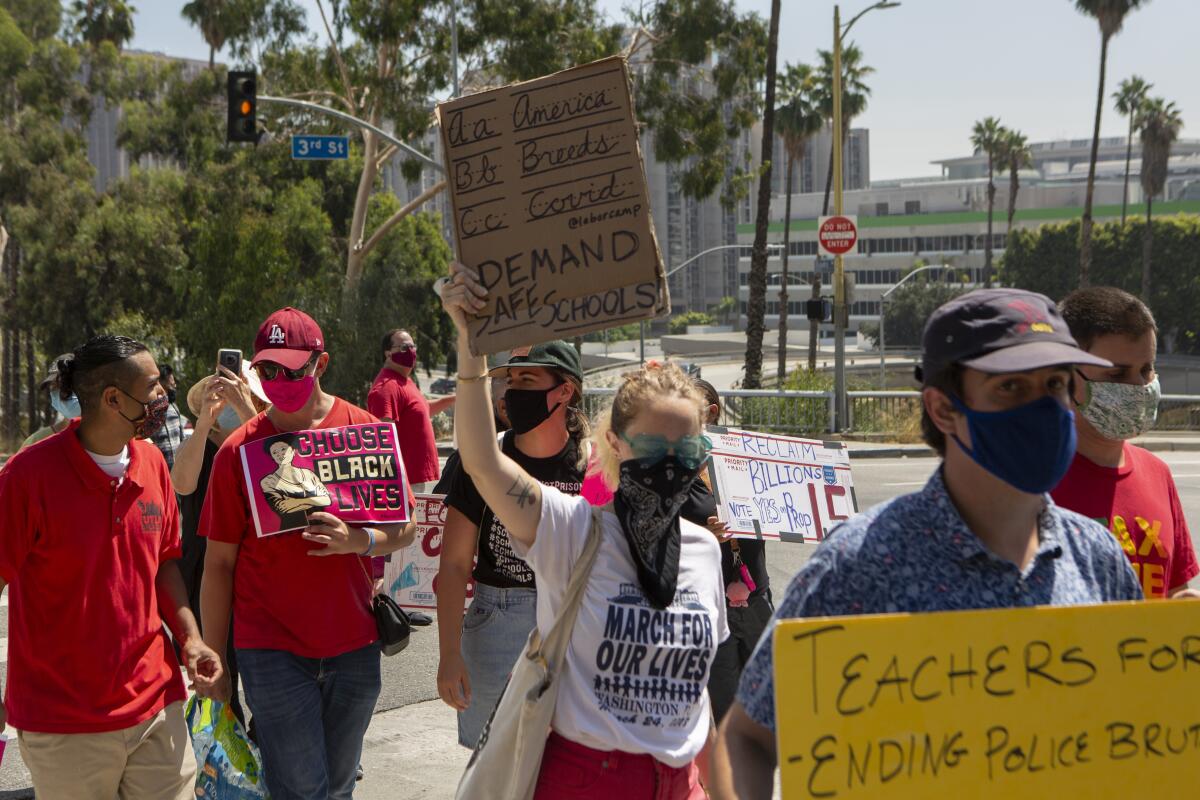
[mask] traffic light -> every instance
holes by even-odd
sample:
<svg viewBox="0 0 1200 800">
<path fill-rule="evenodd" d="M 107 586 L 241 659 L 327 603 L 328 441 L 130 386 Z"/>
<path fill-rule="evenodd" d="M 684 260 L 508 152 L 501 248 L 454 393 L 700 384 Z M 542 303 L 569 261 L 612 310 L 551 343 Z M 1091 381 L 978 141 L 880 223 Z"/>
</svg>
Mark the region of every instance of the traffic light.
<svg viewBox="0 0 1200 800">
<path fill-rule="evenodd" d="M 831 304 L 825 299 L 811 299 L 805 302 L 806 316 L 809 321 L 827 322 L 831 316 Z"/>
<path fill-rule="evenodd" d="M 227 98 L 228 104 L 227 127 L 227 142 L 257 142 L 259 137 L 256 120 L 256 110 L 257 102 L 255 73 L 250 71 L 229 71 L 227 77 Z"/>
</svg>

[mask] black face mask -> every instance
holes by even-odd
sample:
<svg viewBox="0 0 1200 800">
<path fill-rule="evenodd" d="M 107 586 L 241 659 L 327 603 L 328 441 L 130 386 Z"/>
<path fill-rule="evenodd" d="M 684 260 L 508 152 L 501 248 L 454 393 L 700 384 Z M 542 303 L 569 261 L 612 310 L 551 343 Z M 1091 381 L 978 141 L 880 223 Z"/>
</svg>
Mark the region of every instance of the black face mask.
<svg viewBox="0 0 1200 800">
<path fill-rule="evenodd" d="M 526 433 L 536 428 L 548 419 L 562 403 L 555 404 L 553 408 L 547 408 L 547 399 L 548 393 L 559 387 L 557 385 L 544 390 L 508 388 L 505 394 L 505 403 L 512 430 L 518 434 Z"/>
<path fill-rule="evenodd" d="M 175 404 L 177 395 L 176 389 L 166 389 L 166 393 L 167 399 L 169 404 Z"/>
<path fill-rule="evenodd" d="M 700 468 L 688 469 L 672 454 L 657 460 L 632 459 L 621 462 L 618 489 L 614 496 L 614 510 L 620 522 L 636 566 L 640 585 L 653 606 L 660 609 L 668 607 L 674 599 L 678 578 L 681 543 L 679 515 Z"/>
</svg>

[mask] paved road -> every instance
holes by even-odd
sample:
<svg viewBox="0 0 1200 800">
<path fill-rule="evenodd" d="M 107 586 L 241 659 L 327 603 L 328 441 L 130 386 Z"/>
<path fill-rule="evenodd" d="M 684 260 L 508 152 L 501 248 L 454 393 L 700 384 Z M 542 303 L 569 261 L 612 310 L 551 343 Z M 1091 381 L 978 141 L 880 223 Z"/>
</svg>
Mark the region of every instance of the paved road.
<svg viewBox="0 0 1200 800">
<path fill-rule="evenodd" d="M 436 624 L 432 627 L 415 629 L 409 647 L 399 656 L 383 659 L 383 688 L 376 711 L 383 711 L 425 700 L 436 698 L 437 637 Z M 938 463 L 932 458 L 907 459 L 861 459 L 853 463 L 853 472 L 860 508 L 865 508 L 898 495 L 918 490 Z M 1200 549 L 1196 537 L 1200 527 L 1200 452 L 1159 453 L 1170 465 L 1178 487 L 1186 516 L 1193 521 L 1193 543 Z M 815 546 L 769 543 L 768 548 L 768 567 L 775 595 L 781 596 L 791 578 L 810 556 Z M 9 792 L 29 786 L 28 777 L 20 761 L 14 740 L 0 765 L 0 800 L 25 795 Z M 0 661 L 0 675 L 6 679 L 7 641 L 7 591 L 0 599 Z"/>
</svg>

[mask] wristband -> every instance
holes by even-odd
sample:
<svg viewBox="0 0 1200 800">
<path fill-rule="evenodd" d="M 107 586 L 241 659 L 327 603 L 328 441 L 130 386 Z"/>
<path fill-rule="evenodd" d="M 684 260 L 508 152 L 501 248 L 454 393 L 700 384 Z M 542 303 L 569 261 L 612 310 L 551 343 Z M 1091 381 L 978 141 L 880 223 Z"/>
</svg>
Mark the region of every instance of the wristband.
<svg viewBox="0 0 1200 800">
<path fill-rule="evenodd" d="M 456 375 L 457 382 L 466 383 L 484 380 L 489 377 L 488 373 L 484 373 L 477 376 L 464 376 L 457 374 Z"/>
<path fill-rule="evenodd" d="M 363 528 L 362 530 L 368 534 L 370 542 L 366 550 L 361 555 L 365 557 L 369 557 L 373 551 L 376 544 L 376 535 L 374 530 L 370 528 Z"/>
</svg>

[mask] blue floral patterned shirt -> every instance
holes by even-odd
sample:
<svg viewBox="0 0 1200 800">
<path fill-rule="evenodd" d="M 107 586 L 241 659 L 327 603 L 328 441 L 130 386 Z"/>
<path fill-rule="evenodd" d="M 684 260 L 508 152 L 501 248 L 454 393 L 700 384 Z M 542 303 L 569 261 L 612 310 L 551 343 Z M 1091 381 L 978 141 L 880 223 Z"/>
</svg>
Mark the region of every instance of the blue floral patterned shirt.
<svg viewBox="0 0 1200 800">
<path fill-rule="evenodd" d="M 899 497 L 865 511 L 833 530 L 792 581 L 772 620 L 811 617 L 1077 604 L 1142 599 L 1142 590 L 1117 541 L 1099 523 L 1053 504 L 1048 495 L 1039 523 L 1040 541 L 1035 557 L 1025 570 L 991 553 L 968 527 L 952 503 L 939 468 L 920 492 Z M 741 677 L 737 697 L 752 719 L 773 731 L 775 723 L 772 624 L 762 636 Z"/>
</svg>

